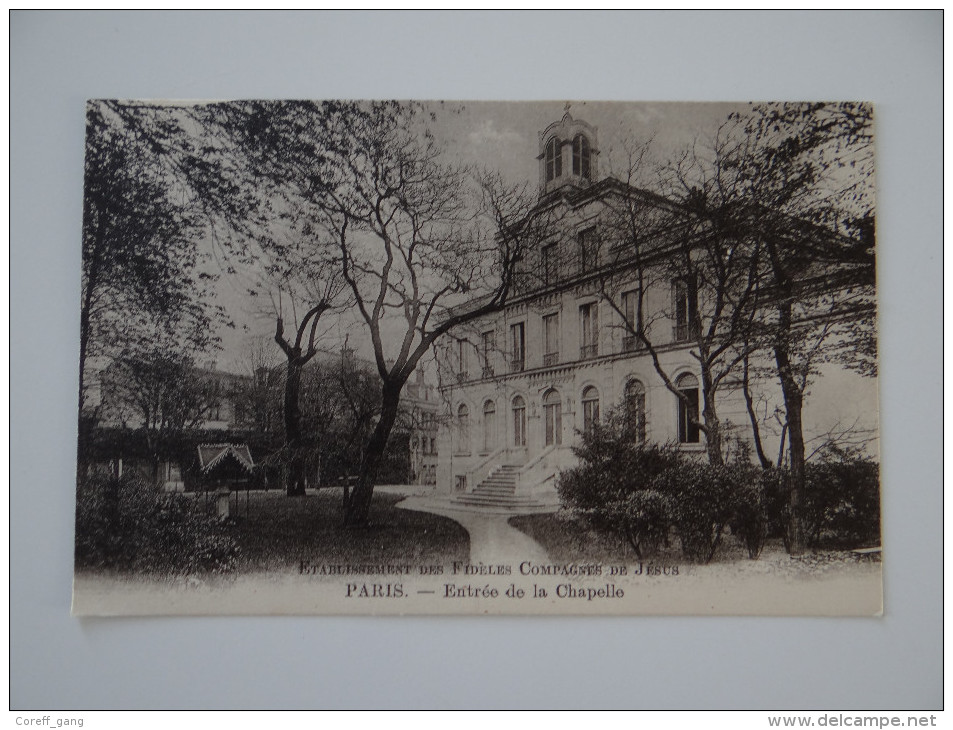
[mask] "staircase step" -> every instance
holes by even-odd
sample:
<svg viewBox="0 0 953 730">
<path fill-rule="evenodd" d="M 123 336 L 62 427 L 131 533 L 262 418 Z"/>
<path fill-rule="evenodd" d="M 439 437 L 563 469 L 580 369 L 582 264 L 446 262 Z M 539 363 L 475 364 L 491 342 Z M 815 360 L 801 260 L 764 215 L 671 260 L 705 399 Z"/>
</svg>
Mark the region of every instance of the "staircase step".
<svg viewBox="0 0 953 730">
<path fill-rule="evenodd" d="M 477 502 L 499 502 L 500 504 L 507 503 L 505 504 L 520 502 L 531 502 L 534 500 L 530 497 L 501 497 L 491 494 L 462 494 L 454 499 L 471 500 Z"/>
<path fill-rule="evenodd" d="M 510 500 L 488 499 L 482 499 L 471 495 L 458 497 L 452 501 L 462 504 L 479 505 L 498 507 L 515 507 L 534 506 L 538 504 L 537 500 L 529 499 Z"/>
<path fill-rule="evenodd" d="M 509 511 L 529 512 L 552 509 L 552 506 L 534 496 L 517 494 L 517 488 L 521 467 L 505 464 L 494 468 L 487 477 L 470 491 L 455 494 L 450 498 L 452 503 L 477 509 L 498 510 L 502 513 Z"/>
</svg>

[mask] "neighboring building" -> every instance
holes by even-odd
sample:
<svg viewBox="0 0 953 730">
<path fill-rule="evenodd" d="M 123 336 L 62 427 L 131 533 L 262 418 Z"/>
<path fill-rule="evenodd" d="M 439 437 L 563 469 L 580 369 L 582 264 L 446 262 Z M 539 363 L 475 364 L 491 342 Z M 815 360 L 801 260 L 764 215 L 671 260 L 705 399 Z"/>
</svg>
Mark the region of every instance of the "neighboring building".
<svg viewBox="0 0 953 730">
<path fill-rule="evenodd" d="M 155 443 L 163 442 L 162 451 L 167 451 L 168 438 L 179 432 L 212 444 L 225 437 L 253 443 L 263 468 L 271 471 L 265 478 L 274 482 L 277 466 L 267 456 L 280 448 L 283 430 L 284 366 L 259 367 L 253 376 L 221 371 L 212 364 L 190 367 L 188 377 L 163 367 L 163 363 L 139 365 L 135 369 L 102 360 L 86 371 L 87 393 L 83 410 L 88 422 L 87 445 L 101 444 L 90 457 L 95 465 L 117 474 L 135 467 L 147 474 L 157 469 L 157 477 L 171 489 L 183 489 L 183 474 L 194 457 L 193 449 L 187 449 L 180 460 L 164 458 L 153 465 L 144 427 L 148 422 Z M 358 410 L 366 421 L 363 429 L 369 433 L 376 419 L 379 390 L 375 366 L 347 349 L 340 353 L 322 352 L 306 366 L 301 401 L 305 430 L 311 429 L 319 417 L 334 419 L 331 431 L 319 434 L 320 447 L 309 464 L 309 479 L 313 485 L 337 478 L 329 474 L 355 473 L 360 458 L 359 443 L 366 433 L 351 444 L 351 430 L 363 428 L 350 421 Z M 421 370 L 414 381 L 407 383 L 401 402 L 401 415 L 388 449 L 386 473 L 381 478 L 402 483 L 435 484 L 437 466 L 437 415 L 439 404 L 435 389 L 426 383 Z M 348 406 L 336 379 L 326 375 L 344 365 L 345 360 L 353 375 L 348 382 L 356 386 Z M 357 374 L 368 374 L 366 379 L 357 378 Z"/>
<path fill-rule="evenodd" d="M 133 373 L 120 362 L 104 363 L 97 369 L 88 369 L 88 386 L 83 411 L 84 415 L 94 418 L 99 427 L 140 428 L 148 421 L 154 428 L 169 423 L 172 427 L 196 430 L 245 430 L 254 426 L 253 415 L 247 405 L 247 392 L 252 381 L 252 377 L 218 370 L 213 363 L 188 368 L 188 377 L 173 369 L 165 370 L 164 363 L 148 364 Z"/>
<path fill-rule="evenodd" d="M 168 490 L 181 491 L 184 487 L 184 475 L 195 456 L 193 448 L 188 448 L 181 434 L 195 435 L 227 432 L 242 439 L 254 429 L 246 394 L 252 379 L 246 376 L 220 371 L 212 364 L 193 366 L 186 361 L 159 357 L 155 361 L 113 362 L 99 360 L 87 372 L 87 390 L 82 412 L 84 422 L 80 442 L 83 453 L 79 461 L 88 469 L 105 470 L 117 475 L 133 470 L 162 482 Z"/>
<path fill-rule="evenodd" d="M 581 433 L 613 407 L 622 407 L 639 440 L 677 444 L 684 452 L 705 452 L 704 436 L 697 426 L 700 392 L 698 362 L 688 353 L 700 322 L 692 321 L 690 298 L 703 295 L 679 279 L 666 279 L 660 262 L 652 291 L 646 290 L 643 307 L 652 311 L 651 336 L 663 368 L 688 399 L 677 398 L 658 375 L 650 357 L 624 324 L 620 311 L 632 322 L 638 286 L 606 224 L 609 212 L 629 203 L 648 211 L 671 208 L 672 202 L 609 177 L 600 179 L 597 129 L 567 114 L 539 134 L 539 200 L 533 214 L 555 221 L 556 231 L 526 255 L 515 289 L 504 310 L 455 331 L 444 346 L 441 390 L 447 411 L 438 438 L 437 490 L 465 503 L 531 506 L 554 501 L 556 473 L 576 462 L 571 449 Z M 719 391 L 719 418 L 729 426 L 725 441 L 750 438 L 749 420 L 737 378 Z M 612 267 L 614 307 L 605 298 L 606 267 Z"/>
<path fill-rule="evenodd" d="M 410 461 L 410 478 L 413 483 L 424 485 L 435 485 L 437 478 L 438 456 L 438 417 L 440 406 L 436 390 L 425 382 L 425 376 L 423 370 L 418 370 L 415 381 L 406 383 L 401 399 L 402 416 L 397 429 L 407 431 L 409 435 Z"/>
</svg>

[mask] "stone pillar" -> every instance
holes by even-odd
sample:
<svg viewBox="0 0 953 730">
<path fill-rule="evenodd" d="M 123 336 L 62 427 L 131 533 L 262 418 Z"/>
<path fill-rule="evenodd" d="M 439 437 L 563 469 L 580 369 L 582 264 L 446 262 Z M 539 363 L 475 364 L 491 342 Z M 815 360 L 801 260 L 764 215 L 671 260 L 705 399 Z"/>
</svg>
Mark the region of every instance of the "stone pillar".
<svg viewBox="0 0 953 730">
<path fill-rule="evenodd" d="M 226 487 L 219 487 L 216 491 L 216 509 L 217 515 L 220 520 L 224 520 L 229 517 L 230 509 L 230 490 Z"/>
</svg>

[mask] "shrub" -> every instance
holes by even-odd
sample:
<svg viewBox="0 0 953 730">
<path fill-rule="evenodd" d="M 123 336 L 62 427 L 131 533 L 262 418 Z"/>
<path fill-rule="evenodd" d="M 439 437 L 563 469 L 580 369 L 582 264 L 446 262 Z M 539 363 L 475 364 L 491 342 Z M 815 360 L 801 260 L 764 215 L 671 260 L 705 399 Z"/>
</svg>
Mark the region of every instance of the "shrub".
<svg viewBox="0 0 953 730">
<path fill-rule="evenodd" d="M 766 532 L 769 537 L 782 537 L 786 548 L 788 543 L 787 534 L 787 528 L 789 516 L 789 510 L 788 506 L 790 497 L 789 472 L 786 468 L 771 467 L 762 470 L 759 476 L 766 521 Z"/>
<path fill-rule="evenodd" d="M 850 548 L 880 544 L 880 498 L 879 465 L 869 459 L 857 458 L 829 458 L 820 462 L 807 464 L 805 478 L 805 496 L 803 514 L 805 535 L 810 546 Z"/>
<path fill-rule="evenodd" d="M 762 552 L 769 528 L 766 507 L 766 496 L 765 479 L 771 480 L 770 471 L 750 466 L 734 465 L 730 468 L 732 472 L 734 512 L 729 523 L 733 534 L 744 543 L 750 559 L 757 559 Z"/>
<path fill-rule="evenodd" d="M 869 459 L 831 455 L 819 462 L 806 464 L 804 494 L 801 514 L 806 546 L 813 548 L 823 547 L 847 549 L 880 544 L 880 505 L 879 466 Z M 788 546 L 786 533 L 790 517 L 789 501 L 790 497 L 789 472 L 786 468 L 765 470 L 762 476 L 769 534 L 781 534 Z"/>
<path fill-rule="evenodd" d="M 622 420 L 610 415 L 606 422 L 583 435 L 580 446 L 574 450 L 581 464 L 562 473 L 556 485 L 562 502 L 599 531 L 615 534 L 629 543 L 640 558 L 657 550 L 667 539 L 672 527 L 678 533 L 684 558 L 698 562 L 711 562 L 727 526 L 744 543 L 752 560 L 760 555 L 768 529 L 763 471 L 741 458 L 729 465 L 712 466 L 681 455 L 672 446 L 636 443 Z"/>
<path fill-rule="evenodd" d="M 77 492 L 76 547 L 75 556 L 77 567 L 110 569 L 167 575 L 207 572 L 227 572 L 234 567 L 237 557 L 237 545 L 222 525 L 201 514 L 194 499 L 183 495 L 161 493 L 147 481 L 135 476 L 94 476 L 80 481 Z"/>
<path fill-rule="evenodd" d="M 725 465 L 711 465 L 686 459 L 661 473 L 655 481 L 658 491 L 668 496 L 671 501 L 673 523 L 680 540 L 683 556 L 690 561 L 706 563 L 710 562 L 720 543 L 724 530 L 736 514 L 738 499 L 738 478 L 739 468 Z"/>
<path fill-rule="evenodd" d="M 679 460 L 677 454 L 671 447 L 637 443 L 622 421 L 611 414 L 608 419 L 583 435 L 579 446 L 574 449 L 581 464 L 562 473 L 556 483 L 561 501 L 596 530 L 617 535 L 631 545 L 639 557 L 653 553 L 666 538 L 671 524 L 671 508 L 667 497 L 651 488 L 657 476 Z"/>
<path fill-rule="evenodd" d="M 658 491 L 646 489 L 636 491 L 617 504 L 617 512 L 618 530 L 632 546 L 639 558 L 654 554 L 662 543 L 666 542 L 672 522 L 672 511 L 669 499 Z"/>
<path fill-rule="evenodd" d="M 679 456 L 673 448 L 664 445 L 637 443 L 622 419 L 611 412 L 605 422 L 594 425 L 592 429 L 582 435 L 580 445 L 573 448 L 580 465 L 563 473 L 557 484 L 561 499 L 569 508 L 586 509 L 602 506 L 607 498 L 620 499 L 636 491 L 650 488 L 655 477 L 678 460 Z"/>
</svg>

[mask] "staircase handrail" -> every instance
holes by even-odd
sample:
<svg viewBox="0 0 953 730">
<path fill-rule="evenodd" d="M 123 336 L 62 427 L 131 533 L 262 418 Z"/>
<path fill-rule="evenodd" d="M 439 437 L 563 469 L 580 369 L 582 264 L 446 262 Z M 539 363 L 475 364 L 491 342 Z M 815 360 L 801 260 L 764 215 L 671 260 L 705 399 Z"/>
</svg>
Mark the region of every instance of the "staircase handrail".
<svg viewBox="0 0 953 730">
<path fill-rule="evenodd" d="M 474 467 L 468 471 L 467 488 L 467 492 L 471 491 L 482 482 L 489 477 L 495 467 L 501 466 L 503 462 L 500 460 L 500 456 L 506 453 L 508 449 L 505 447 L 500 447 L 493 451 Z"/>
<path fill-rule="evenodd" d="M 526 473 L 536 466 L 559 447 L 555 445 L 549 445 L 535 457 L 528 462 L 520 469 L 520 473 Z"/>
</svg>

